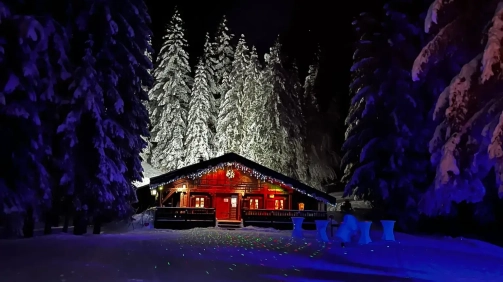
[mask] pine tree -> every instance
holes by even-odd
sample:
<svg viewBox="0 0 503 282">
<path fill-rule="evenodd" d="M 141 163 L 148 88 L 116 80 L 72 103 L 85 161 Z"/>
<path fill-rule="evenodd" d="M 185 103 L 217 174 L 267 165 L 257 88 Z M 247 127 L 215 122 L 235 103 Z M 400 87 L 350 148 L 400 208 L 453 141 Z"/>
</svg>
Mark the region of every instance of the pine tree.
<svg viewBox="0 0 503 282">
<path fill-rule="evenodd" d="M 61 183 L 73 182 L 74 194 L 74 203 L 77 210 L 75 233 L 85 233 L 86 226 L 84 218 L 95 218 L 95 233 L 99 233 L 101 218 L 104 214 L 121 217 L 129 216 L 132 211 L 131 203 L 137 199 L 132 182 L 142 180 L 142 171 L 140 154 L 146 144 L 143 138 L 148 136 L 148 114 L 143 104 L 148 98 L 142 86 L 151 81 L 148 70 L 152 65 L 143 52 L 147 49 L 150 32 L 147 26 L 150 20 L 142 0 L 129 0 L 118 3 L 105 3 L 94 1 L 86 1 L 76 8 L 77 20 L 73 31 L 72 52 L 75 56 L 77 65 L 69 88 L 72 94 L 69 101 L 71 109 L 64 122 L 58 129 L 71 150 L 68 155 L 71 159 L 73 167 L 61 178 Z"/>
<path fill-rule="evenodd" d="M 147 143 L 147 147 L 142 151 L 141 155 L 142 161 L 149 163 L 151 163 L 150 156 L 151 156 L 152 144 L 150 141 L 150 138 L 144 138 Z M 152 47 L 151 39 L 149 37 L 147 48 L 144 53 L 148 59 L 152 64 L 152 55 L 154 51 Z M 150 87 L 152 83 L 150 82 L 145 82 L 143 88 L 144 91 L 148 93 L 150 89 Z M 149 111 L 150 113 L 150 105 L 149 101 L 145 101 L 144 104 L 148 112 Z M 152 73 L 152 69 L 151 67 L 148 71 L 149 75 L 153 74 Z M 149 118 L 149 120 L 149 131 L 151 127 L 150 120 Z"/>
<path fill-rule="evenodd" d="M 158 64 L 153 74 L 155 81 L 154 87 L 149 91 L 150 105 L 150 118 L 152 126 L 151 135 L 152 150 L 151 157 L 151 163 L 155 168 L 170 171 L 180 168 L 184 165 L 184 136 L 187 124 L 186 122 L 190 92 L 190 88 L 192 85 L 192 79 L 190 76 L 190 67 L 188 61 L 189 56 L 185 50 L 187 44 L 184 35 L 183 23 L 179 13 L 175 10 L 174 14 L 164 37 L 165 42 L 160 50 L 157 60 Z"/>
<path fill-rule="evenodd" d="M 279 132 L 275 133 L 280 135 L 275 140 L 282 140 L 278 143 L 279 149 L 277 158 L 279 162 L 277 166 L 279 167 L 281 172 L 292 177 L 298 178 L 298 167 L 296 159 L 296 149 L 303 144 L 300 134 L 302 122 L 301 119 L 302 115 L 300 107 L 300 100 L 291 76 L 284 66 L 284 59 L 281 53 L 281 45 L 278 39 L 270 50 L 270 53 L 267 61 L 266 70 L 268 80 L 266 83 L 270 85 L 268 90 L 273 92 L 266 94 L 276 96 L 279 100 L 274 104 L 279 115 Z"/>
<path fill-rule="evenodd" d="M 256 108 L 261 110 L 257 112 L 257 128 L 256 136 L 260 137 L 257 142 L 255 154 L 262 165 L 276 171 L 282 172 L 286 171 L 284 164 L 281 160 L 282 156 L 281 148 L 285 147 L 284 133 L 281 123 L 281 116 L 278 110 L 280 102 L 279 95 L 274 91 L 273 82 L 275 78 L 272 65 L 274 64 L 270 54 L 264 54 L 265 65 L 266 64 L 261 74 L 260 79 L 262 90 L 257 93 Z"/>
<path fill-rule="evenodd" d="M 395 218 L 401 224 L 406 224 L 408 220 L 417 218 L 417 205 L 420 195 L 420 188 L 424 187 L 428 170 L 428 154 L 424 150 L 427 139 L 425 135 L 425 108 L 421 103 L 420 93 L 410 81 L 411 74 L 408 70 L 413 61 L 417 46 L 414 42 L 419 30 L 402 10 L 403 1 L 390 1 L 383 9 L 384 14 L 382 22 L 378 24 L 365 14 L 355 23 L 364 34 L 358 44 L 358 48 L 354 55 L 355 63 L 351 69 L 355 76 L 350 88 L 354 94 L 350 114 L 347 119 L 348 129 L 344 146 L 346 153 L 344 157 L 346 189 L 345 196 L 353 192 L 363 199 L 370 202 L 375 209 L 385 216 Z M 366 26 L 369 23 L 377 24 L 377 30 L 368 30 Z"/>
<path fill-rule="evenodd" d="M 455 214 L 457 206 L 452 203 L 477 203 L 475 215 L 488 218 L 493 217 L 497 195 L 503 198 L 502 169 L 501 114 L 503 110 L 499 96 L 499 88 L 502 83 L 501 73 L 502 67 L 501 50 L 503 6 L 500 1 L 446 1 L 434 0 L 430 7 L 425 22 L 425 32 L 433 34 L 432 39 L 423 49 L 417 58 L 412 69 L 413 79 L 428 82 L 437 72 L 454 73 L 451 82 L 438 97 L 434 112 L 434 118 L 439 123 L 430 143 L 430 151 L 432 155 L 432 162 L 436 169 L 435 183 L 424 197 L 421 206 L 422 211 L 429 215 L 444 214 Z"/>
<path fill-rule="evenodd" d="M 296 140 L 293 144 L 294 148 L 296 171 L 295 171 L 297 179 L 304 183 L 309 183 L 308 174 L 308 165 L 305 145 L 307 136 L 306 125 L 306 118 L 303 109 L 303 89 L 300 80 L 298 68 L 296 62 L 294 61 L 291 68 L 289 78 L 289 84 L 293 86 L 291 96 L 294 105 L 293 112 L 295 120 L 299 123 L 295 129 L 294 134 Z"/>
<path fill-rule="evenodd" d="M 225 95 L 229 89 L 228 78 L 232 70 L 232 63 L 235 52 L 231 44 L 234 35 L 230 33 L 227 24 L 227 20 L 225 15 L 218 27 L 213 45 L 213 52 L 212 52 L 214 60 L 213 65 L 214 75 L 217 88 L 217 92 L 214 95 L 216 99 L 216 108 L 219 109 Z"/>
<path fill-rule="evenodd" d="M 200 159 L 207 160 L 211 157 L 211 150 L 210 141 L 212 138 L 212 134 L 208 125 L 211 118 L 211 98 L 213 100 L 207 80 L 208 73 L 202 59 L 197 66 L 194 84 L 192 91 L 192 97 L 189 105 L 188 120 L 188 124 L 185 142 L 186 154 L 185 163 L 189 165 L 197 163 Z"/>
<path fill-rule="evenodd" d="M 319 112 L 319 107 L 316 95 L 316 89 L 318 81 L 318 76 L 320 65 L 320 59 L 321 51 L 319 47 L 315 54 L 313 63 L 309 66 L 308 70 L 303 87 L 303 98 L 302 100 L 303 112 L 305 112 L 305 115 L 313 116 Z"/>
<path fill-rule="evenodd" d="M 4 83 L 0 92 L 0 129 L 2 136 L 0 143 L 0 218 L 5 214 L 6 231 L 14 235 L 22 235 L 24 217 L 25 236 L 33 236 L 33 221 L 52 207 L 52 185 L 53 179 L 47 168 L 52 164 L 52 144 L 54 137 L 54 125 L 58 115 L 54 111 L 60 104 L 57 88 L 68 77 L 67 38 L 64 30 L 49 14 L 35 15 L 25 15 L 28 4 L 21 2 L 11 2 L 7 5 L 0 2 L 0 27 L 2 31 L 0 35 L 0 65 L 2 69 L 1 79 Z M 31 4 L 44 4 L 40 1 Z"/>
<path fill-rule="evenodd" d="M 246 75 L 246 70 L 249 59 L 248 48 L 245 41 L 244 35 L 242 34 L 235 51 L 231 72 L 229 73 L 228 80 L 229 89 L 226 93 L 220 106 L 219 114 L 217 124 L 217 134 L 215 138 L 216 142 L 216 147 L 219 155 L 231 152 L 239 153 L 242 150 L 240 149 L 243 132 L 243 123 L 242 104 L 244 92 L 244 87 Z"/>
<path fill-rule="evenodd" d="M 203 56 L 204 60 L 204 69 L 206 73 L 206 78 L 208 86 L 208 90 L 210 93 L 210 117 L 208 123 L 211 135 L 213 136 L 210 142 L 210 157 L 214 157 L 215 147 L 213 138 L 216 134 L 216 126 L 218 115 L 217 97 L 219 97 L 219 88 L 217 82 L 217 78 L 215 74 L 215 70 L 218 66 L 218 62 L 215 56 L 216 51 L 215 48 L 215 44 L 210 41 L 209 33 L 206 33 L 206 38 L 204 46 Z"/>
<path fill-rule="evenodd" d="M 317 98 L 317 93 L 319 81 L 320 58 L 321 54 L 319 47 L 315 54 L 313 63 L 309 66 L 307 75 L 303 87 L 302 108 L 304 115 L 306 119 L 305 124 L 305 135 L 306 137 L 304 146 L 307 157 L 307 183 L 314 187 L 322 187 L 323 183 L 336 179 L 336 176 L 334 168 L 337 164 L 337 156 L 334 152 L 333 141 L 328 133 L 332 130 L 326 126 L 334 124 L 326 121 L 333 119 L 328 119 L 326 114 L 320 111 L 320 109 Z M 330 109 L 328 112 L 332 112 Z"/>
<path fill-rule="evenodd" d="M 259 163 L 263 162 L 259 157 L 261 149 L 260 140 L 262 138 L 260 129 L 261 119 L 264 115 L 263 113 L 266 109 L 264 104 L 263 89 L 261 77 L 261 71 L 262 67 L 258 58 L 258 55 L 255 47 L 253 46 L 250 53 L 250 59 L 246 68 L 245 81 L 243 90 L 243 101 L 242 105 L 243 111 L 243 137 L 241 141 L 240 151 L 240 155 Z"/>
</svg>

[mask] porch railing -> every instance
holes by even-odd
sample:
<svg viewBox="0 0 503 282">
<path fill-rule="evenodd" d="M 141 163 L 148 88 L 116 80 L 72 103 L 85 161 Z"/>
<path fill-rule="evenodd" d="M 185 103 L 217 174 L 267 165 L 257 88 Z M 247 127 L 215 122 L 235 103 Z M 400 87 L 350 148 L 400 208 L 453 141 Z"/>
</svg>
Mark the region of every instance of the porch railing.
<svg viewBox="0 0 503 282">
<path fill-rule="evenodd" d="M 155 211 L 154 222 L 154 228 L 167 228 L 180 229 L 196 227 L 204 227 L 215 226 L 216 221 L 215 208 L 200 208 L 178 207 L 157 207 Z"/>
<path fill-rule="evenodd" d="M 291 217 L 304 217 L 303 226 L 304 229 L 315 229 L 315 220 L 323 219 L 327 219 L 327 212 L 323 211 L 302 210 L 278 210 L 256 209 L 243 209 L 242 212 L 243 226 L 272 227 L 279 229 L 289 229 L 293 228 Z"/>
</svg>

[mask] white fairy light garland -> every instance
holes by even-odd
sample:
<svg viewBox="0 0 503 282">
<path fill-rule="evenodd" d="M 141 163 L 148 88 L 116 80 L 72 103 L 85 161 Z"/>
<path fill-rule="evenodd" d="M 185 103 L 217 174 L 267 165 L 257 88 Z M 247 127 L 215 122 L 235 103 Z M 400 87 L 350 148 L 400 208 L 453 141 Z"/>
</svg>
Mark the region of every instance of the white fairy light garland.
<svg viewBox="0 0 503 282">
<path fill-rule="evenodd" d="M 287 184 L 280 180 L 264 175 L 257 171 L 253 169 L 247 167 L 235 162 L 225 162 L 227 163 L 222 163 L 216 166 L 211 166 L 205 169 L 198 170 L 197 172 L 187 175 L 179 176 L 172 179 L 166 182 L 160 183 L 154 185 L 150 184 L 150 189 L 155 189 L 162 186 L 172 183 L 180 179 L 188 178 L 193 180 L 201 177 L 204 175 L 218 171 L 227 167 L 232 167 L 249 174 L 262 181 L 264 181 L 281 186 L 293 189 L 301 194 L 306 195 L 317 200 L 325 203 L 331 206 L 335 207 L 337 205 L 331 203 L 327 200 L 314 194 L 310 194 L 303 190 L 299 189 L 295 187 L 290 184 Z"/>
</svg>

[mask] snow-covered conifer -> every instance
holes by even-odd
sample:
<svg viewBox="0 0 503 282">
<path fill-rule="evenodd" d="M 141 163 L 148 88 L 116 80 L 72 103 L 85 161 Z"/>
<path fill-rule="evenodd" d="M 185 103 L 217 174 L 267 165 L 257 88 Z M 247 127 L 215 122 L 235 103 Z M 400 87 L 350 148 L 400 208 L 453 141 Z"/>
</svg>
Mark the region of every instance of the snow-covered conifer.
<svg viewBox="0 0 503 282">
<path fill-rule="evenodd" d="M 207 160 L 211 157 L 211 149 L 210 142 L 212 138 L 212 134 L 208 125 L 211 118 L 211 99 L 213 99 L 207 80 L 208 72 L 205 65 L 201 59 L 197 67 L 192 92 L 192 97 L 189 105 L 187 133 L 185 139 L 185 151 L 186 149 L 185 165 L 189 165 L 197 163 L 200 159 Z"/>
<path fill-rule="evenodd" d="M 212 55 L 214 59 L 213 66 L 215 80 L 217 87 L 217 94 L 214 94 L 216 98 L 216 108 L 219 109 L 225 95 L 229 89 L 229 86 L 227 76 L 231 73 L 232 67 L 232 63 L 234 56 L 234 50 L 231 41 L 234 35 L 230 33 L 227 24 L 227 20 L 225 15 L 222 20 L 217 29 L 213 45 L 213 50 Z"/>
<path fill-rule="evenodd" d="M 416 217 L 420 191 L 427 184 L 428 162 L 426 147 L 428 128 L 425 119 L 428 108 L 425 109 L 421 99 L 421 94 L 411 82 L 411 74 L 408 70 L 412 64 L 418 46 L 413 39 L 418 35 L 418 29 L 405 11 L 398 8 L 400 1 L 390 1 L 383 9 L 383 20 L 379 23 L 364 13 L 355 23 L 362 35 L 358 42 L 354 57 L 355 63 L 351 69 L 354 78 L 350 88 L 353 94 L 350 112 L 346 120 L 348 127 L 343 148 L 346 152 L 342 164 L 345 170 L 343 181 L 347 182 L 345 193 L 347 195 L 354 193 L 370 203 L 385 216 L 392 217 L 404 224 L 410 219 Z"/>
<path fill-rule="evenodd" d="M 295 61 L 294 61 L 289 71 L 289 84 L 293 86 L 291 90 L 291 96 L 293 100 L 293 107 L 291 110 L 298 125 L 293 134 L 294 134 L 296 140 L 293 144 L 295 157 L 295 166 L 296 164 L 295 174 L 298 179 L 304 183 L 308 183 L 308 165 L 305 145 L 306 141 L 306 119 L 303 110 L 303 89 L 300 80 L 298 67 Z"/>
<path fill-rule="evenodd" d="M 163 37 L 164 42 L 157 57 L 157 65 L 153 73 L 155 81 L 153 88 L 149 91 L 150 105 L 150 120 L 152 125 L 150 142 L 152 143 L 151 158 L 151 164 L 156 168 L 169 171 L 177 169 L 184 165 L 184 135 L 186 131 L 186 121 L 191 87 L 193 81 L 190 75 L 189 56 L 185 49 L 187 45 L 184 35 L 183 22 L 177 10 L 176 9 L 168 27 L 166 35 Z"/>
<path fill-rule="evenodd" d="M 286 171 L 284 164 L 281 159 L 282 155 L 281 148 L 285 146 L 284 131 L 280 122 L 281 116 L 277 106 L 280 102 L 278 94 L 274 91 L 273 82 L 275 78 L 272 65 L 275 62 L 271 60 L 270 54 L 265 54 L 264 59 L 266 64 L 261 74 L 260 79 L 262 90 L 257 92 L 256 107 L 262 109 L 256 112 L 257 116 L 256 134 L 260 137 L 254 153 L 261 164 L 267 167 L 280 172 Z"/>
<path fill-rule="evenodd" d="M 331 108 L 326 112 L 321 112 L 317 98 L 317 88 L 319 81 L 320 58 L 321 54 L 319 47 L 314 57 L 313 63 L 309 66 L 303 87 L 302 110 L 306 119 L 305 124 L 305 143 L 304 147 L 306 152 L 307 177 L 307 183 L 313 187 L 322 187 L 323 184 L 336 179 L 336 175 L 334 169 L 337 164 L 337 156 L 333 147 L 334 141 L 331 137 L 330 133 L 333 129 L 327 127 L 332 127 L 333 123 L 327 121 L 330 120 L 336 122 L 333 118 L 328 118 L 329 113 L 337 112 Z"/>
<path fill-rule="evenodd" d="M 244 35 L 242 35 L 237 45 L 232 64 L 232 68 L 227 79 L 229 88 L 224 97 L 220 107 L 217 123 L 215 142 L 215 146 L 219 155 L 220 155 L 230 152 L 240 153 L 240 149 L 243 131 L 242 110 L 242 102 L 247 68 L 249 59 L 248 48 L 245 41 Z"/>
<path fill-rule="evenodd" d="M 61 94 L 56 91 L 62 81 L 69 77 L 67 52 L 68 48 L 67 38 L 63 28 L 51 16 L 25 15 L 25 3 L 13 1 L 7 5 L 4 0 L 0 5 L 1 14 L 0 19 L 0 46 L 2 50 L 0 56 L 1 76 L 2 86 L 0 90 L 0 131 L 2 135 L 0 142 L 0 217 L 5 216 L 6 230 L 20 236 L 24 217 L 30 221 L 40 216 L 51 207 L 53 176 L 47 171 L 57 163 L 51 161 L 53 157 L 52 149 L 55 136 L 55 126 L 59 116 L 56 110 L 60 107 Z"/>
<path fill-rule="evenodd" d="M 281 155 L 278 156 L 280 171 L 287 175 L 298 178 L 297 151 L 298 146 L 302 146 L 303 142 L 300 134 L 302 123 L 302 114 L 300 106 L 300 98 L 291 75 L 284 65 L 284 59 L 281 50 L 281 45 L 278 39 L 270 49 L 266 67 L 266 74 L 268 81 L 264 83 L 269 84 L 269 91 L 273 91 L 265 95 L 274 95 L 279 99 L 275 106 L 279 116 L 279 123 L 281 127 L 279 131 L 274 134 L 280 134 L 281 138 L 275 140 L 282 140 L 279 144 L 280 150 L 277 152 Z"/>
<path fill-rule="evenodd" d="M 131 203 L 136 200 L 133 182 L 142 180 L 142 171 L 140 155 L 146 144 L 143 138 L 148 136 L 148 113 L 144 105 L 147 95 L 143 87 L 151 81 L 148 71 L 151 67 L 151 63 L 145 54 L 150 34 L 148 26 L 150 20 L 144 2 L 140 0 L 129 0 L 115 3 L 104 3 L 97 1 L 86 1 L 74 11 L 77 15 L 77 21 L 73 33 L 72 46 L 74 54 L 81 54 L 75 61 L 76 67 L 69 88 L 72 94 L 69 101 L 71 108 L 58 130 L 71 149 L 73 168 L 73 175 L 65 174 L 60 182 L 74 182 L 74 201 L 79 217 L 95 217 L 95 231 L 99 232 L 99 217 L 105 214 L 123 217 L 129 215 L 132 210 Z M 104 25 L 95 25 L 102 21 Z"/>
<path fill-rule="evenodd" d="M 315 54 L 313 63 L 309 66 L 308 70 L 303 87 L 303 111 L 307 117 L 307 115 L 314 115 L 319 112 L 319 107 L 316 95 L 316 89 L 318 81 L 318 76 L 320 65 L 320 59 L 321 51 L 318 46 L 317 52 Z"/>
<path fill-rule="evenodd" d="M 219 89 L 217 81 L 217 78 L 215 74 L 215 70 L 218 66 L 218 61 L 215 55 L 216 51 L 214 43 L 210 41 L 209 33 L 206 33 L 206 36 L 203 53 L 203 57 L 204 69 L 206 73 L 206 78 L 208 86 L 208 91 L 210 91 L 210 117 L 208 121 L 208 125 L 212 136 L 215 136 L 216 132 L 216 125 L 218 114 L 217 97 L 219 97 Z M 210 157 L 214 157 L 215 148 L 213 142 L 214 142 L 213 137 L 210 141 L 210 149 L 211 147 Z"/>
<path fill-rule="evenodd" d="M 261 71 L 262 67 L 258 58 L 258 55 L 255 47 L 253 46 L 250 53 L 250 59 L 246 68 L 246 70 L 242 104 L 243 132 L 243 137 L 241 141 L 240 154 L 245 157 L 258 163 L 262 163 L 259 157 L 261 149 L 260 140 L 262 138 L 260 129 L 262 121 L 261 118 L 263 117 L 266 110 L 264 103 L 264 96 L 261 75 Z"/>
<path fill-rule="evenodd" d="M 501 50 L 503 7 L 501 1 L 447 1 L 434 0 L 430 7 L 425 22 L 425 31 L 432 34 L 432 38 L 417 57 L 412 69 L 413 79 L 427 82 L 436 76 L 434 71 L 446 73 L 453 73 L 451 82 L 438 97 L 433 117 L 439 123 L 430 143 L 430 149 L 433 164 L 436 168 L 436 176 L 434 185 L 424 196 L 421 207 L 422 211 L 428 214 L 444 214 L 455 213 L 456 203 L 464 202 L 477 203 L 477 208 L 485 206 L 475 212 L 481 217 L 492 216 L 494 207 L 490 202 L 498 195 L 503 198 L 503 162 L 501 157 L 502 145 L 499 140 L 501 135 L 500 116 L 503 108 L 498 90 L 503 83 L 501 75 L 502 67 Z M 496 179 L 492 177 L 491 171 L 495 172 Z"/>
<path fill-rule="evenodd" d="M 150 137 L 148 138 L 144 138 L 147 143 L 147 147 L 144 148 L 141 154 L 142 161 L 149 163 L 151 162 L 150 159 L 152 144 L 150 141 Z M 152 64 L 152 58 L 153 50 L 151 40 L 149 37 L 147 48 L 145 51 L 145 56 L 147 57 L 151 64 Z M 145 82 L 143 88 L 144 91 L 148 93 L 152 84 L 151 80 L 150 82 Z M 149 101 L 145 101 L 144 103 L 148 112 L 150 112 L 150 105 Z M 152 67 L 148 69 L 148 72 L 150 76 L 153 70 L 153 64 Z M 150 120 L 149 118 L 149 120 L 149 131 L 151 127 Z"/>
</svg>

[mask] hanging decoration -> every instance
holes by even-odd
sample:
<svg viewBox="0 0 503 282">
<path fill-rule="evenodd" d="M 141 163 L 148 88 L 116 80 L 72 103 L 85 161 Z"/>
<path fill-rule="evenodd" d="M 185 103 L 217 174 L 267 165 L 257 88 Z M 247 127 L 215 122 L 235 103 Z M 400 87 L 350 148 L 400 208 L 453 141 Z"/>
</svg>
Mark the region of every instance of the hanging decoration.
<svg viewBox="0 0 503 282">
<path fill-rule="evenodd" d="M 215 166 L 211 166 L 205 169 L 200 169 L 195 172 L 190 174 L 177 176 L 170 180 L 162 183 L 158 183 L 154 184 L 150 183 L 150 189 L 155 189 L 158 187 L 166 185 L 176 181 L 180 179 L 189 179 L 194 180 L 200 178 L 204 175 L 228 168 L 228 169 L 226 174 L 228 178 L 231 170 L 234 178 L 234 171 L 231 169 L 237 169 L 242 172 L 250 175 L 258 179 L 258 180 L 268 182 L 280 186 L 280 187 L 292 189 L 302 194 L 313 198 L 335 208 L 336 204 L 330 202 L 324 198 L 319 196 L 316 194 L 311 194 L 301 189 L 297 188 L 290 184 L 284 182 L 275 178 L 265 175 L 253 169 L 247 167 L 239 163 L 235 162 L 225 162 Z"/>
<path fill-rule="evenodd" d="M 226 177 L 230 179 L 233 179 L 235 176 L 234 170 L 232 169 L 228 169 L 226 173 Z"/>
</svg>

